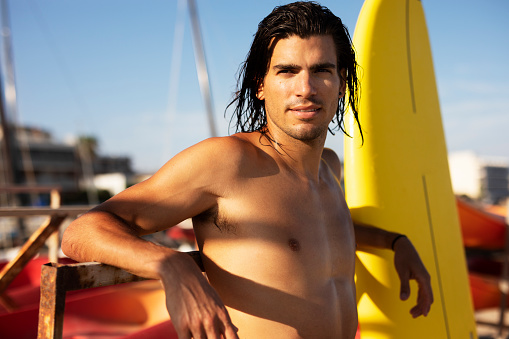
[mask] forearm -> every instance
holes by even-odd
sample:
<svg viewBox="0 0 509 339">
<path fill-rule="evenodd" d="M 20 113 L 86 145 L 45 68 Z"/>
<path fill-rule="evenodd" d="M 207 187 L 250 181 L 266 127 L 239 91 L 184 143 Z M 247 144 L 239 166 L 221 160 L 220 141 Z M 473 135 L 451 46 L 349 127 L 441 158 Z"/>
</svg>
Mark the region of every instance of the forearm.
<svg viewBox="0 0 509 339">
<path fill-rule="evenodd" d="M 384 230 L 376 227 L 357 223 L 354 222 L 354 228 L 355 232 L 356 242 L 359 248 L 366 247 L 378 248 L 385 249 L 394 249 L 394 247 L 401 238 L 401 234 Z"/>
<path fill-rule="evenodd" d="M 400 298 L 404 300 L 408 299 L 410 292 L 409 280 L 416 280 L 419 286 L 417 303 L 410 311 L 413 317 L 417 317 L 421 315 L 427 316 L 430 310 L 431 305 L 433 302 L 433 295 L 430 277 L 417 252 L 410 240 L 405 236 L 401 234 L 387 231 L 371 226 L 358 224 L 354 223 L 355 236 L 358 248 L 366 247 L 370 247 L 386 249 L 392 249 L 394 252 L 394 261 L 395 267 L 401 282 L 400 293 Z"/>
<path fill-rule="evenodd" d="M 201 337 L 205 328 L 209 333 L 208 339 L 214 334 L 223 334 L 224 338 L 237 338 L 236 329 L 231 322 L 227 310 L 216 291 L 214 290 L 190 256 L 146 241 L 139 237 L 141 230 L 106 212 L 97 210 L 88 213 L 74 221 L 67 229 L 64 235 L 62 246 L 63 251 L 71 257 L 80 261 L 96 261 L 119 267 L 137 275 L 149 278 L 160 279 L 165 291 L 167 309 L 180 338 Z"/>
<path fill-rule="evenodd" d="M 148 278 L 160 279 L 163 270 L 166 265 L 162 264 L 180 253 L 145 240 L 140 237 L 137 230 L 122 220 L 109 213 L 102 211 L 91 211 L 71 223 L 64 233 L 62 241 L 62 249 L 64 253 L 73 259 L 82 262 L 95 261 L 122 268 L 134 274 Z"/>
</svg>

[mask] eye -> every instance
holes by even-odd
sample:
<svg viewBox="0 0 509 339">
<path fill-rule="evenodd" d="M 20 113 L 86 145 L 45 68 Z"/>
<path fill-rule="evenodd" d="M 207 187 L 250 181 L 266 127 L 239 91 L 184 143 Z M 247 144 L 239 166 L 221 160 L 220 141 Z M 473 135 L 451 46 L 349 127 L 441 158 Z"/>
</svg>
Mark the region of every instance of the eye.
<svg viewBox="0 0 509 339">
<path fill-rule="evenodd" d="M 328 74 L 332 73 L 331 69 L 325 68 L 320 68 L 315 72 L 320 73 L 330 73 Z"/>
</svg>

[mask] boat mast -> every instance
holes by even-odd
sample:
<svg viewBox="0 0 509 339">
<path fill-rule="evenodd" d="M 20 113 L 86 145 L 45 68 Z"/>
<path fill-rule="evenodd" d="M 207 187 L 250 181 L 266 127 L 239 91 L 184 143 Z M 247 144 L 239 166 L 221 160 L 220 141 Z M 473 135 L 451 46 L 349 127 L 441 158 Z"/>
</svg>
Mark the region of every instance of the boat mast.
<svg viewBox="0 0 509 339">
<path fill-rule="evenodd" d="M 1 103 L 0 101 L 2 130 L 4 134 L 5 145 L 3 145 L 5 157 L 6 169 L 9 168 L 10 173 L 6 173 L 6 184 L 24 184 L 35 185 L 36 182 L 31 159 L 29 145 L 25 130 L 18 128 L 17 96 L 16 89 L 14 61 L 12 49 L 12 37 L 8 5 L 7 0 L 1 0 L 1 22 L 2 44 L 2 74 L 0 87 L 1 99 Z M 22 172 L 16 171 L 16 166 L 19 162 L 22 168 Z M 36 200 L 36 196 L 31 195 L 32 202 Z"/>
<path fill-rule="evenodd" d="M 3 37 L 2 42 L 2 54 L 3 60 L 0 58 L 0 120 L 2 131 L 2 139 L 3 182 L 4 186 L 13 185 L 20 182 L 16 170 L 16 160 L 17 144 L 15 122 L 12 112 L 9 115 L 8 94 L 8 84 L 12 74 L 9 70 L 12 65 L 8 59 L 10 55 L 10 29 L 8 19 L 7 5 L 5 0 L 2 0 L 1 5 L 1 32 Z M 6 203 L 9 205 L 13 205 L 17 202 L 8 194 L 2 197 L 2 203 Z"/>
<path fill-rule="evenodd" d="M 14 184 L 14 172 L 15 174 L 13 152 L 15 149 L 13 142 L 15 142 L 15 138 L 12 137 L 11 122 L 7 119 L 7 115 L 5 111 L 5 101 L 4 97 L 1 93 L 3 92 L 3 85 L 1 80 L 0 83 L 0 121 L 2 132 L 2 148 L 3 180 L 2 184 L 6 185 L 10 185 Z M 1 71 L 0 73 L 0 79 L 1 77 Z"/>
<path fill-rule="evenodd" d="M 188 0 L 188 4 L 191 22 L 193 37 L 193 41 L 196 66 L 200 89 L 205 103 L 211 137 L 216 137 L 217 134 L 214 117 L 214 111 L 212 101 L 210 85 L 205 55 L 201 33 L 195 1 L 196 0 Z"/>
</svg>

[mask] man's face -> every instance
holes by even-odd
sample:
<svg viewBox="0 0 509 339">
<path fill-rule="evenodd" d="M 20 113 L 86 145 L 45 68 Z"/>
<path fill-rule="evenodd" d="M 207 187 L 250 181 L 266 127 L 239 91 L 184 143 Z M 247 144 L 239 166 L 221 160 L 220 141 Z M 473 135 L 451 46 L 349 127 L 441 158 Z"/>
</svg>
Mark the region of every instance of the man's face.
<svg viewBox="0 0 509 339">
<path fill-rule="evenodd" d="M 304 39 L 294 36 L 278 41 L 274 49 L 268 71 L 258 92 L 257 97 L 261 100 L 265 100 L 265 108 L 267 115 L 267 123 L 269 130 L 278 141 L 277 137 L 280 131 L 295 139 L 306 141 L 314 140 L 321 136 L 326 137 L 328 127 L 337 110 L 339 98 L 344 95 L 345 88 L 344 81 L 340 80 L 335 47 L 332 36 L 326 35 L 320 35 Z"/>
</svg>

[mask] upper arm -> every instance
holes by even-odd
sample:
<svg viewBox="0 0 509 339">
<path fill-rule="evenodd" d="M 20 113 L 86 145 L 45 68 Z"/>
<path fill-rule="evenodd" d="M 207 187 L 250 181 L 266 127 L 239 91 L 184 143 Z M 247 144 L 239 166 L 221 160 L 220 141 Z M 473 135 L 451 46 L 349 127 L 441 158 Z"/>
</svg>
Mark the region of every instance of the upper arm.
<svg viewBox="0 0 509 339">
<path fill-rule="evenodd" d="M 342 168 L 340 159 L 334 151 L 328 148 L 324 148 L 323 152 L 322 153 L 322 158 L 326 163 L 332 171 L 338 180 L 340 181 L 342 176 Z"/>
<path fill-rule="evenodd" d="M 222 196 L 234 177 L 236 153 L 240 154 L 233 141 L 226 138 L 215 138 L 206 140 L 183 151 L 170 160 L 150 178 L 125 190 L 99 206 L 94 210 L 110 213 L 121 219 L 126 223 L 138 234 L 152 233 L 173 226 L 186 219 L 199 214 L 215 206 L 218 198 Z"/>
</svg>

